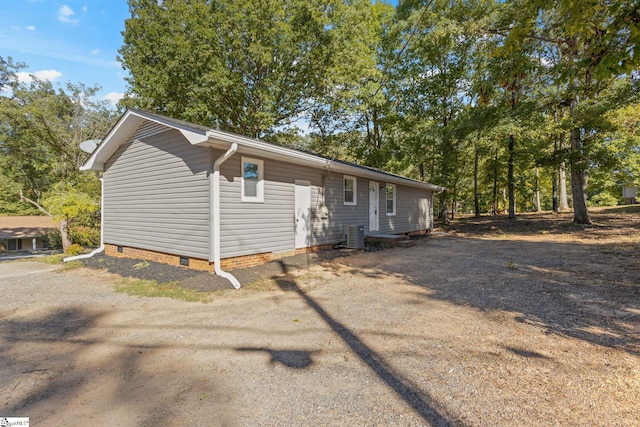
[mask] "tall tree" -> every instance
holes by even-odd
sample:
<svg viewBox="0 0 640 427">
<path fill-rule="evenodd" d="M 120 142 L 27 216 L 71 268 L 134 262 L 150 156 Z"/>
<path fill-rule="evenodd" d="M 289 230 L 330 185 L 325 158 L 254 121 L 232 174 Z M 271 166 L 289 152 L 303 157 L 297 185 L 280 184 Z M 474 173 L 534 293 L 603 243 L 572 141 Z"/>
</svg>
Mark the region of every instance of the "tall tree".
<svg viewBox="0 0 640 427">
<path fill-rule="evenodd" d="M 361 64 L 347 53 L 356 51 L 354 45 L 367 44 L 359 40 L 361 23 L 358 18 L 366 0 L 346 2 L 331 0 L 309 2 L 305 0 L 239 0 L 235 1 L 129 0 L 130 18 L 125 22 L 124 44 L 120 50 L 120 62 L 130 71 L 128 104 L 211 126 L 218 125 L 225 129 L 253 137 L 273 138 L 275 134 L 293 126 L 296 120 L 309 114 L 312 108 L 335 87 L 327 87 L 326 81 L 332 82 L 337 68 L 344 76 L 346 68 L 357 69 Z"/>
<path fill-rule="evenodd" d="M 587 208 L 587 189 L 590 163 L 593 159 L 594 146 L 606 125 L 600 120 L 604 112 L 616 104 L 626 104 L 631 100 L 629 85 L 617 85 L 619 78 L 628 79 L 630 73 L 640 61 L 640 6 L 635 2 L 613 2 L 605 0 L 596 0 L 589 2 L 575 2 L 568 0 L 563 0 L 556 2 L 530 2 L 529 16 L 537 17 L 540 33 L 536 37 L 556 52 L 557 62 L 550 69 L 558 83 L 562 84 L 562 95 L 568 105 L 569 112 L 565 123 L 569 131 L 569 144 L 571 153 L 569 157 L 574 223 L 587 224 L 591 223 Z"/>
<path fill-rule="evenodd" d="M 420 144 L 412 150 L 415 154 L 413 161 L 430 170 L 430 179 L 439 182 L 446 182 L 447 188 L 440 196 L 439 216 L 444 221 L 455 212 L 457 183 L 461 176 L 461 167 L 466 163 L 461 161 L 463 140 L 455 136 L 456 122 L 465 107 L 470 55 L 474 41 L 473 22 L 480 12 L 466 1 L 424 1 L 402 2 L 399 7 L 399 26 L 402 39 L 398 53 L 399 59 L 395 78 L 398 89 L 398 115 L 408 125 L 404 125 L 408 143 Z M 422 138 L 415 138 L 416 133 L 429 133 Z"/>
</svg>

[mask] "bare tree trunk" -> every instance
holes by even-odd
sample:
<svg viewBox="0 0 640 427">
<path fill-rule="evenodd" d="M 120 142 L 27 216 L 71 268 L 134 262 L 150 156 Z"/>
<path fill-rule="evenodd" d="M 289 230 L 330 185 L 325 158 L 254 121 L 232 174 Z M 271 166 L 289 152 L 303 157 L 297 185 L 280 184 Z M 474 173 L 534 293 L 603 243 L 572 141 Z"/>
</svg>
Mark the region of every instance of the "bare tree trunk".
<svg viewBox="0 0 640 427">
<path fill-rule="evenodd" d="M 558 183 L 559 173 L 553 168 L 552 177 L 552 213 L 557 214 L 559 210 L 558 208 L 559 204 L 558 195 Z M 558 152 L 558 134 L 554 138 L 554 152 Z"/>
<path fill-rule="evenodd" d="M 478 189 L 478 180 L 479 158 L 479 153 L 477 149 L 475 150 L 474 167 L 474 212 L 476 217 L 480 216 L 479 198 Z"/>
<path fill-rule="evenodd" d="M 508 153 L 508 175 L 507 180 L 509 203 L 509 208 L 508 219 L 515 219 L 516 217 L 514 175 L 515 151 L 515 135 L 511 134 L 509 138 Z M 511 108 L 512 114 L 515 114 L 518 102 L 518 93 L 516 88 L 518 87 L 518 79 L 516 78 L 513 84 L 513 88 L 511 92 Z"/>
<path fill-rule="evenodd" d="M 61 235 L 61 239 L 64 253 L 67 253 L 68 248 L 70 247 L 72 243 L 69 236 L 68 223 L 69 222 L 65 219 L 63 220 L 57 224 Z"/>
<path fill-rule="evenodd" d="M 491 214 L 496 216 L 498 209 L 498 151 L 496 148 L 496 153 L 494 157 L 493 178 L 492 202 L 492 209 Z"/>
<path fill-rule="evenodd" d="M 559 166 L 558 172 L 558 176 L 559 184 L 558 182 L 559 192 L 559 211 L 561 212 L 569 210 L 569 207 L 567 194 L 566 171 L 566 167 L 565 162 L 561 162 Z M 566 138 L 563 132 L 559 137 L 559 149 L 562 150 L 565 148 L 565 140 Z"/>
<path fill-rule="evenodd" d="M 563 161 L 560 165 L 558 172 L 559 188 L 559 211 L 561 212 L 569 210 L 569 207 L 567 193 L 566 167 Z"/>
<path fill-rule="evenodd" d="M 508 149 L 509 153 L 508 164 L 508 174 L 507 178 L 508 194 L 508 219 L 515 219 L 516 215 L 515 210 L 516 210 L 515 203 L 514 173 L 515 151 L 515 136 L 510 134 L 509 140 L 509 144 Z"/>
<path fill-rule="evenodd" d="M 58 228 L 61 235 L 61 239 L 63 248 L 63 252 L 67 252 L 72 243 L 69 236 L 68 225 L 68 221 L 69 220 L 65 219 L 57 223 Z M 45 209 L 38 203 L 30 199 L 23 195 L 21 190 L 19 194 L 21 201 L 30 203 L 46 215 L 53 218 L 53 215 Z"/>
<path fill-rule="evenodd" d="M 579 156 L 582 149 L 582 143 L 580 133 L 580 128 L 571 129 L 570 137 L 572 153 L 571 160 L 571 173 L 570 171 L 571 180 L 572 198 L 574 214 L 574 223 L 579 224 L 591 224 L 586 204 L 587 197 L 586 193 L 587 189 L 588 174 L 588 170 L 581 165 L 581 160 Z"/>
<path fill-rule="evenodd" d="M 503 186 L 502 191 L 502 210 L 503 212 L 508 211 L 508 203 L 507 192 L 505 188 Z"/>
<path fill-rule="evenodd" d="M 535 202 L 534 211 L 536 212 L 540 212 L 541 210 L 540 187 L 539 182 L 539 168 L 540 167 L 536 166 L 535 170 L 536 184 L 535 195 L 534 204 Z"/>
</svg>

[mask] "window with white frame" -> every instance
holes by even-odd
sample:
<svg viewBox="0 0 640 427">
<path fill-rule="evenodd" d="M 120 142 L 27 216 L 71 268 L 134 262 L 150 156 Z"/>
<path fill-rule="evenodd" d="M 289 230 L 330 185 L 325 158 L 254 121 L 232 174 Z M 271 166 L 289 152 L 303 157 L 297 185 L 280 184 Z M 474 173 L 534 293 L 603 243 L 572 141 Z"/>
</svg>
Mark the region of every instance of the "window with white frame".
<svg viewBox="0 0 640 427">
<path fill-rule="evenodd" d="M 344 205 L 357 205 L 357 181 L 355 177 L 351 176 L 344 175 L 343 180 Z"/>
<path fill-rule="evenodd" d="M 396 215 L 396 184 L 386 184 L 386 216 L 392 216 Z"/>
<path fill-rule="evenodd" d="M 264 202 L 264 164 L 262 160 L 244 157 L 241 158 L 242 169 L 242 177 L 241 181 L 242 193 L 241 200 L 244 202 L 251 202 L 260 203 Z"/>
</svg>

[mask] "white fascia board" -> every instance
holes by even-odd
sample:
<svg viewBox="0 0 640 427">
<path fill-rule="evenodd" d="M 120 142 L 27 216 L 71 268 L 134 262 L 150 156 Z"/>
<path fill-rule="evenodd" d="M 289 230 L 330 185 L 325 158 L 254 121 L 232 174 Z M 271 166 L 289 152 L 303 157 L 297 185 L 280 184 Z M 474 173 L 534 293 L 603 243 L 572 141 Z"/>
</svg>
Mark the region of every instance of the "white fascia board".
<svg viewBox="0 0 640 427">
<path fill-rule="evenodd" d="M 84 165 L 80 167 L 80 170 L 90 170 L 103 171 L 105 163 L 115 152 L 145 120 L 152 121 L 177 130 L 193 145 L 200 144 L 207 141 L 208 137 L 206 131 L 198 129 L 179 126 L 169 119 L 165 119 L 161 116 L 153 114 L 145 114 L 145 112 L 137 110 L 127 110 L 92 154 Z"/>
<path fill-rule="evenodd" d="M 373 170 L 345 164 L 337 162 L 332 162 L 329 168 L 331 171 L 338 172 L 371 179 L 376 181 L 395 184 L 432 191 L 442 191 L 446 188 L 428 183 L 414 180 L 395 175 L 390 174 L 386 172 L 377 172 Z"/>
<path fill-rule="evenodd" d="M 397 176 L 335 161 L 285 147 L 271 144 L 259 140 L 210 129 L 207 133 L 209 137 L 208 145 L 227 150 L 231 143 L 238 143 L 238 153 L 260 157 L 264 157 L 312 167 L 324 169 L 329 171 L 373 179 L 379 181 L 397 184 L 432 191 L 443 191 L 444 187 Z"/>
<path fill-rule="evenodd" d="M 318 168 L 327 168 L 331 161 L 311 154 L 276 145 L 263 142 L 259 140 L 214 130 L 212 130 L 206 133 L 209 137 L 208 145 L 215 146 L 213 147 L 228 150 L 229 144 L 238 143 L 238 153 L 254 156 L 286 161 L 290 163 L 300 164 Z"/>
<path fill-rule="evenodd" d="M 139 115 L 131 111 L 127 111 L 123 116 L 110 131 L 85 163 L 79 170 L 89 170 L 102 171 L 104 168 L 104 164 L 115 152 L 123 141 L 124 141 L 137 129 L 144 119 Z"/>
<path fill-rule="evenodd" d="M 188 122 L 181 121 L 181 124 L 176 123 L 176 121 L 167 117 L 139 110 L 131 111 L 131 112 L 150 121 L 152 121 L 177 130 L 193 145 L 199 144 L 208 141 L 207 131 L 201 128 L 197 130 L 196 125 L 190 126 Z"/>
</svg>

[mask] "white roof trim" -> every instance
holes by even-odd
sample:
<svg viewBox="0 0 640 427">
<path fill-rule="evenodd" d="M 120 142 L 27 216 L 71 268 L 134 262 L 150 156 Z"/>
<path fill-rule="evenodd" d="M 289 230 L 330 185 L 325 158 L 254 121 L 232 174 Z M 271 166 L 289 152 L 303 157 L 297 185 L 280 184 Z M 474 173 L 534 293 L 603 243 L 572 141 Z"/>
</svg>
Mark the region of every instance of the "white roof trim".
<svg viewBox="0 0 640 427">
<path fill-rule="evenodd" d="M 229 144 L 238 143 L 238 153 L 264 157 L 287 161 L 319 168 L 323 168 L 333 172 L 351 174 L 360 177 L 370 178 L 380 181 L 436 191 L 443 191 L 444 187 L 424 182 L 414 180 L 382 171 L 378 172 L 372 169 L 331 160 L 308 153 L 282 146 L 275 145 L 258 140 L 216 130 L 206 132 L 210 139 L 207 144 L 219 148 L 227 149 Z"/>
<path fill-rule="evenodd" d="M 200 144 L 208 140 L 205 130 L 194 128 L 187 126 L 181 126 L 170 119 L 155 114 L 147 113 L 137 110 L 127 110 L 99 145 L 86 162 L 80 169 L 83 170 L 92 170 L 103 171 L 105 162 L 116 152 L 120 145 L 127 141 L 131 135 L 137 130 L 144 120 L 152 121 L 177 130 L 192 144 Z"/>
<path fill-rule="evenodd" d="M 443 187 L 368 168 L 332 160 L 301 151 L 230 133 L 191 124 L 138 110 L 127 110 L 80 170 L 92 170 L 103 171 L 105 163 L 115 152 L 121 144 L 127 141 L 132 133 L 141 125 L 144 120 L 149 120 L 177 130 L 193 145 L 203 145 L 226 150 L 233 142 L 238 145 L 238 153 L 248 155 L 291 162 L 316 168 L 325 169 L 332 172 L 348 174 L 384 182 L 397 184 L 434 191 L 443 191 Z"/>
</svg>

